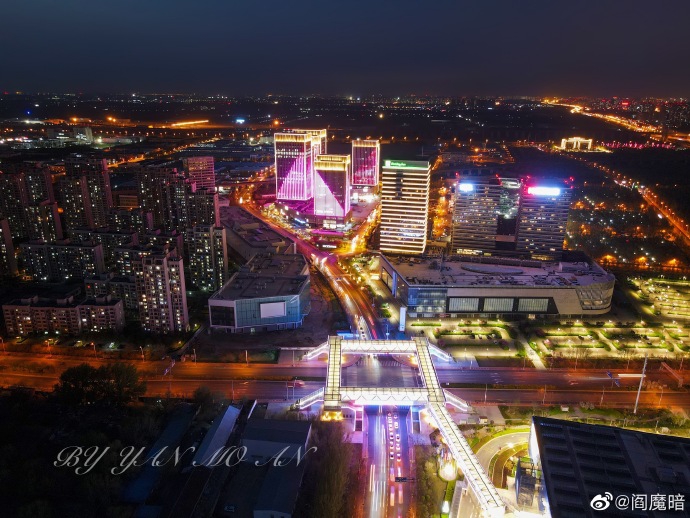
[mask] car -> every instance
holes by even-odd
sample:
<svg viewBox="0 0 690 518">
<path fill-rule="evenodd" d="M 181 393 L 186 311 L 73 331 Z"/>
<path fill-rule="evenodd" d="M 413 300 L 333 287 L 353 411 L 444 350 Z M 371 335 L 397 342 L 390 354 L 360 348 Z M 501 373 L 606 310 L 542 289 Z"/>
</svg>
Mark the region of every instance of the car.
<svg viewBox="0 0 690 518">
<path fill-rule="evenodd" d="M 392 460 L 394 459 L 394 453 L 392 450 L 389 455 L 389 459 Z"/>
<path fill-rule="evenodd" d="M 392 412 L 388 412 L 387 415 L 389 418 L 390 418 L 392 414 L 390 413 Z"/>
<path fill-rule="evenodd" d="M 395 422 L 395 429 L 398 429 L 399 427 L 398 422 Z"/>
<path fill-rule="evenodd" d="M 400 442 L 400 435 L 398 434 L 396 434 L 395 437 L 396 442 Z"/>
<path fill-rule="evenodd" d="M 400 449 L 400 445 L 399 442 L 396 446 L 396 451 L 400 452 L 401 448 Z"/>
<path fill-rule="evenodd" d="M 393 433 L 390 433 L 389 436 L 389 440 L 392 441 L 393 441 Z"/>
<path fill-rule="evenodd" d="M 393 415 L 394 419 L 396 420 L 398 419 L 398 415 L 397 413 Z"/>
<path fill-rule="evenodd" d="M 401 462 L 401 453 L 397 453 L 397 462 Z"/>
<path fill-rule="evenodd" d="M 236 507 L 237 506 L 228 504 L 224 506 L 224 512 L 233 513 L 236 511 Z"/>
</svg>

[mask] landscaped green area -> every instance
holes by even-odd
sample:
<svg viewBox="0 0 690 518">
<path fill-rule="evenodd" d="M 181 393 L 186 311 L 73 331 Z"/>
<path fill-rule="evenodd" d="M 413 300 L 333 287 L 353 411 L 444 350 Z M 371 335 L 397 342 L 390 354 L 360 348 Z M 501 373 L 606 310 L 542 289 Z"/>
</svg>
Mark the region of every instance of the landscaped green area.
<svg viewBox="0 0 690 518">
<path fill-rule="evenodd" d="M 442 326 L 442 322 L 427 322 L 421 321 L 423 322 L 414 322 L 410 325 L 413 327 L 438 327 Z"/>
<path fill-rule="evenodd" d="M 482 447 L 490 441 L 495 438 L 515 433 L 524 432 L 530 432 L 530 426 L 520 426 L 518 427 L 512 427 L 501 430 L 490 434 L 484 435 L 480 437 L 475 437 L 470 441 L 470 445 L 472 449 L 475 453 Z"/>
<path fill-rule="evenodd" d="M 439 518 L 442 504 L 447 488 L 447 482 L 441 479 L 438 475 L 439 468 L 437 459 L 434 448 L 430 446 L 422 446 L 418 445 L 414 447 L 416 467 L 417 501 L 417 516 L 432 518 Z"/>
</svg>

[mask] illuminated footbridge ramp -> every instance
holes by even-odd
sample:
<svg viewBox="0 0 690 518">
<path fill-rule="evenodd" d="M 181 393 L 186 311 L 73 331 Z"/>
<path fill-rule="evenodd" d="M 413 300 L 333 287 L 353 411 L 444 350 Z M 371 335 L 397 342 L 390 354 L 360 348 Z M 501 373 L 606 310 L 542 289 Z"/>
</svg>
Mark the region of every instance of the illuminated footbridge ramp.
<svg viewBox="0 0 690 518">
<path fill-rule="evenodd" d="M 432 355 L 447 361 L 451 360 L 450 356 L 439 348 L 429 344 L 425 338 L 416 337 L 411 340 L 344 340 L 336 335 L 307 355 L 311 359 L 323 354 L 328 354 L 327 384 L 323 392 L 324 412 L 339 412 L 342 405 L 426 405 L 435 420 L 442 435 L 458 465 L 465 475 L 473 495 L 480 504 L 484 517 L 502 517 L 505 513 L 505 506 L 500 496 L 463 435 L 452 419 L 445 405 L 449 404 L 466 411 L 470 407 L 463 399 L 441 389 L 432 360 Z M 421 387 L 392 388 L 388 387 L 354 387 L 342 385 L 342 355 L 362 355 L 366 354 L 388 354 L 396 356 L 406 356 L 417 366 L 422 383 Z M 320 398 L 321 394 L 315 395 L 313 399 Z"/>
</svg>

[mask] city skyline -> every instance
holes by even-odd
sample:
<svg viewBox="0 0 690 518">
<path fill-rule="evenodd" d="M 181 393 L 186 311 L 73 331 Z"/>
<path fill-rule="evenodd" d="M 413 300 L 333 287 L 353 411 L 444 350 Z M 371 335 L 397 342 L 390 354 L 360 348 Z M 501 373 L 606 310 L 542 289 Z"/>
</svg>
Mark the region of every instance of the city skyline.
<svg viewBox="0 0 690 518">
<path fill-rule="evenodd" d="M 36 518 L 107 516 L 305 518 L 630 516 L 665 517 L 690 503 L 690 205 L 690 78 L 684 40 L 690 4 L 678 2 L 435 1 L 247 2 L 7 0 L 0 11 L 0 326 L 0 486 L 4 488 L 3 515 Z"/>
<path fill-rule="evenodd" d="M 127 2 L 109 6 L 70 1 L 57 4 L 42 0 L 34 3 L 10 1 L 0 22 L 0 44 L 22 50 L 4 54 L 0 61 L 6 76 L 0 90 L 42 92 L 175 92 L 241 95 L 285 94 L 362 95 L 379 94 L 504 95 L 682 96 L 690 88 L 690 71 L 676 65 L 684 60 L 684 24 L 690 15 L 690 5 L 667 2 L 660 6 L 645 1 L 586 3 L 577 7 L 542 2 L 523 4 L 498 0 L 467 5 L 439 2 L 422 7 L 414 2 L 352 2 L 347 9 L 305 2 L 300 10 L 281 2 L 226 4 L 215 2 L 190 10 L 182 1 L 150 2 L 129 10 Z M 310 49 L 310 58 L 301 61 L 272 59 L 276 52 L 287 42 Z M 56 59 L 45 47 L 68 36 L 69 59 Z M 183 73 L 189 68 L 214 70 L 212 75 Z M 332 64 L 325 75 L 315 63 Z M 264 59 L 272 66 L 260 65 Z"/>
</svg>

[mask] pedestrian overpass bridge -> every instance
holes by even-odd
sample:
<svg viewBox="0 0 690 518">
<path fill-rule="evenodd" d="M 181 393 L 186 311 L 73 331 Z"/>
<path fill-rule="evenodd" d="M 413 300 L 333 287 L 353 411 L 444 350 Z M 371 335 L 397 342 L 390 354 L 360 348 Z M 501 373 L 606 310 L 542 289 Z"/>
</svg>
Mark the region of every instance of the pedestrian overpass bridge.
<svg viewBox="0 0 690 518">
<path fill-rule="evenodd" d="M 432 355 L 449 362 L 453 358 L 424 338 L 416 337 L 410 340 L 345 340 L 337 336 L 332 336 L 323 344 L 307 353 L 305 359 L 314 359 L 323 354 L 328 354 L 327 383 L 325 389 L 320 389 L 298 401 L 299 408 L 306 408 L 319 401 L 323 401 L 325 415 L 339 414 L 342 406 L 386 405 L 412 405 L 427 406 L 454 458 L 467 479 L 469 486 L 482 509 L 483 515 L 489 517 L 502 517 L 505 513 L 505 506 L 492 481 L 482 467 L 467 441 L 453 421 L 446 405 L 451 405 L 463 411 L 469 410 L 469 406 L 464 400 L 441 388 L 432 360 Z M 416 360 L 423 386 L 403 388 L 341 386 L 342 358 L 344 354 L 354 355 L 365 354 L 382 354 L 405 355 Z"/>
</svg>

